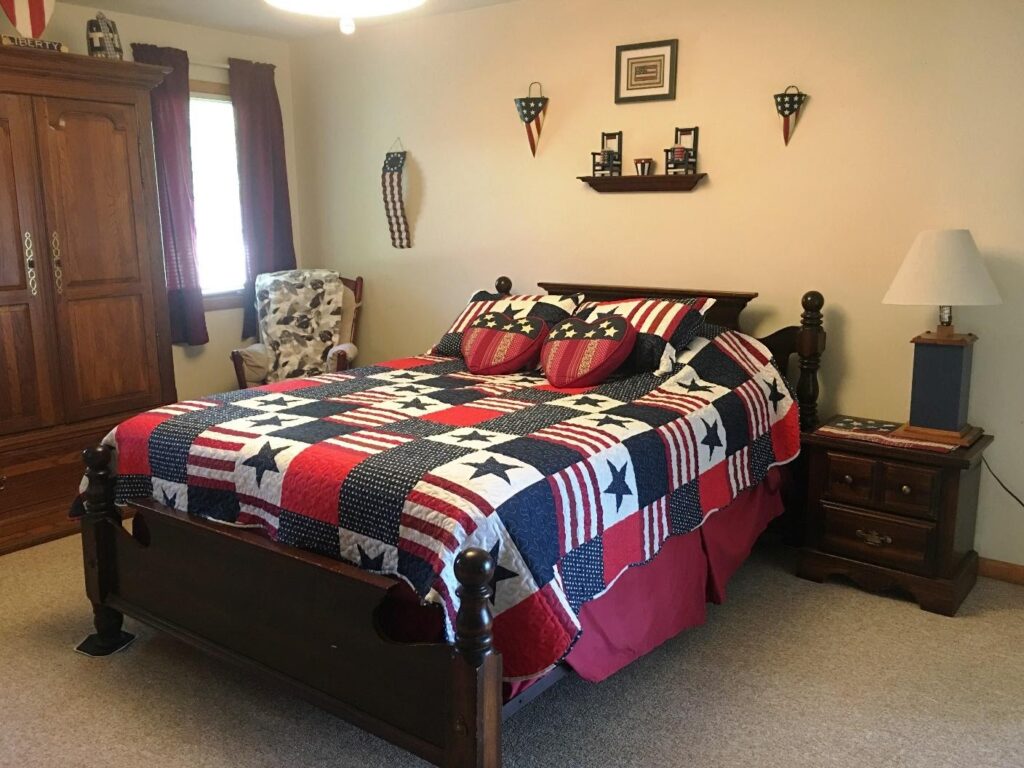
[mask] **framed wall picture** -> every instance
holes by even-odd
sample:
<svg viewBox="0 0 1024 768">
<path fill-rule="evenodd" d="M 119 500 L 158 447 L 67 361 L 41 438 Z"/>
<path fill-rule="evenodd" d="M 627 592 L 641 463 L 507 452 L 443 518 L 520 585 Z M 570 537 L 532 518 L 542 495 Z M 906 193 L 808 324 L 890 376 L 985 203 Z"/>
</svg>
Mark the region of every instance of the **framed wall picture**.
<svg viewBox="0 0 1024 768">
<path fill-rule="evenodd" d="M 617 46 L 616 54 L 615 103 L 623 103 L 668 100 L 675 100 L 678 50 L 678 39 Z"/>
</svg>

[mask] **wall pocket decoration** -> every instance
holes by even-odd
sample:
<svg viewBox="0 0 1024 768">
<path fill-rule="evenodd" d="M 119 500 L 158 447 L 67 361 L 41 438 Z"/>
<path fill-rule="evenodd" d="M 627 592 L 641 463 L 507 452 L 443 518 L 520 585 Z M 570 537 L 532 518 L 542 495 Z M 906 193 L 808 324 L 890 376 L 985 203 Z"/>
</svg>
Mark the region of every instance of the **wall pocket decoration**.
<svg viewBox="0 0 1024 768">
<path fill-rule="evenodd" d="M 667 100 L 676 100 L 677 61 L 678 57 L 678 39 L 651 42 L 617 46 L 616 51 L 615 103 L 627 103 Z"/>
<path fill-rule="evenodd" d="M 775 94 L 774 98 L 778 114 L 782 119 L 784 144 L 788 146 L 792 133 L 795 129 L 802 108 L 808 97 L 807 94 L 802 93 L 796 85 L 790 85 L 781 93 Z"/>
<path fill-rule="evenodd" d="M 524 124 L 532 154 L 535 158 L 546 114 L 549 99 L 543 96 L 543 88 L 540 82 L 535 81 L 530 84 L 527 97 L 514 99 L 515 105 L 520 118 Z M 532 96 L 532 90 L 534 85 L 538 86 L 538 96 Z"/>
<path fill-rule="evenodd" d="M 403 195 L 403 173 L 407 157 L 407 153 L 402 146 L 401 151 L 387 151 L 382 171 L 382 186 L 384 205 L 393 247 L 401 249 L 411 248 L 412 244 Z M 401 141 L 396 139 L 396 143 L 401 147 Z"/>
</svg>

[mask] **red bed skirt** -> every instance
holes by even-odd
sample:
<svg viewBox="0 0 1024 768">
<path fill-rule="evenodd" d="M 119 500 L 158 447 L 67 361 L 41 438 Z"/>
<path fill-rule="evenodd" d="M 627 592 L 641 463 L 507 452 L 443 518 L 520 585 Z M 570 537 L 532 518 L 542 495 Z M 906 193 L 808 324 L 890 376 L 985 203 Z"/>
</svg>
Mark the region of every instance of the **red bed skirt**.
<svg viewBox="0 0 1024 768">
<path fill-rule="evenodd" d="M 762 483 L 738 496 L 731 505 L 715 513 L 696 531 L 669 539 L 657 556 L 648 564 L 627 570 L 605 594 L 584 605 L 580 615 L 583 631 L 565 661 L 580 677 L 593 682 L 602 681 L 684 630 L 705 623 L 707 602 L 723 603 L 728 581 L 748 556 L 755 542 L 771 521 L 784 510 L 781 495 L 782 472 L 778 468 L 772 470 Z M 535 680 L 506 683 L 504 692 L 506 701 L 524 692 Z"/>
<path fill-rule="evenodd" d="M 605 594 L 583 605 L 580 616 L 583 631 L 565 660 L 577 674 L 589 681 L 600 682 L 684 630 L 702 624 L 706 618 L 706 603 L 723 603 L 729 580 L 748 556 L 754 543 L 770 522 L 783 511 L 781 489 L 784 473 L 775 467 L 759 485 L 740 494 L 730 505 L 714 513 L 700 528 L 688 534 L 669 538 L 652 562 L 626 570 Z M 443 638 L 443 619 L 439 605 L 424 606 L 408 586 L 397 585 L 380 616 L 386 635 L 403 642 L 440 642 Z M 504 683 L 504 697 L 506 702 L 523 692 L 541 678 Z"/>
</svg>

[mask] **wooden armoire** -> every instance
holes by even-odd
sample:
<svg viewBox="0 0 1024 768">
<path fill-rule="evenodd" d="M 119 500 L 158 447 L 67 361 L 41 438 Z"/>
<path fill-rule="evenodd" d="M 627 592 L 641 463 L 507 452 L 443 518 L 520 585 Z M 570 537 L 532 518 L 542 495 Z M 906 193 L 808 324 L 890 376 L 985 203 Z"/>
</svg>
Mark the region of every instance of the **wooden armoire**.
<svg viewBox="0 0 1024 768">
<path fill-rule="evenodd" d="M 143 410 L 175 400 L 151 122 L 150 91 L 164 79 L 163 68 L 65 54 L 0 48 L 0 554 L 74 531 L 78 526 L 67 517 L 82 474 L 80 451 L 102 439 L 117 423 Z"/>
</svg>

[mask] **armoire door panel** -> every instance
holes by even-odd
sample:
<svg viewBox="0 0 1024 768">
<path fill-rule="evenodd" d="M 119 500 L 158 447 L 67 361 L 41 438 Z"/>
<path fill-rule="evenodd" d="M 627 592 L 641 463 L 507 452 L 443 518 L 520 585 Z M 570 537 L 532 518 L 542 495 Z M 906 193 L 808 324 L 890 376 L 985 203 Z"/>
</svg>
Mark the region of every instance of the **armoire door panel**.
<svg viewBox="0 0 1024 768">
<path fill-rule="evenodd" d="M 51 98 L 35 98 L 35 109 L 46 191 L 48 231 L 46 246 L 54 283 L 57 324 L 64 384 L 64 403 L 67 420 L 76 421 L 157 405 L 162 399 L 156 344 L 156 322 L 142 181 L 139 133 L 136 111 L 133 105 Z"/>
<path fill-rule="evenodd" d="M 117 399 L 122 409 L 131 401 L 139 400 L 141 405 L 147 405 L 152 382 L 149 371 L 136 363 L 147 356 L 147 337 L 142 298 L 136 295 L 82 300 L 69 303 L 67 309 L 72 334 L 71 338 L 77 387 L 82 406 L 88 408 L 102 405 L 108 400 Z M 102 365 L 94 365 L 95 360 L 105 361 Z"/>
<path fill-rule="evenodd" d="M 19 426 L 24 430 L 26 421 L 32 426 L 30 416 L 41 413 L 40 393 L 36 383 L 37 371 L 24 363 L 33 359 L 33 336 L 34 326 L 29 305 L 0 305 L 0 432 L 14 431 L 10 427 Z"/>
<path fill-rule="evenodd" d="M 0 115 L 0 235 L 3 239 L 0 256 L 0 289 L 25 289 L 24 268 L 20 261 L 22 241 L 22 229 L 18 203 L 17 182 L 11 121 L 6 115 Z"/>
<path fill-rule="evenodd" d="M 30 98 L 0 93 L 0 436 L 60 423 L 61 412 L 55 348 L 44 266 L 40 261 L 46 254 L 38 248 L 37 238 L 42 231 L 40 215 L 41 188 L 38 182 L 38 166 Z"/>
<path fill-rule="evenodd" d="M 137 139 L 131 147 L 128 125 L 110 118 L 109 107 L 102 114 L 73 108 L 61 110 L 59 119 L 50 125 L 51 147 L 55 154 L 59 176 L 56 192 L 62 211 L 73 213 L 64 217 L 61 238 L 63 279 L 66 287 L 93 282 L 113 283 L 139 281 L 140 269 L 130 168 L 130 154 L 138 152 Z"/>
</svg>

